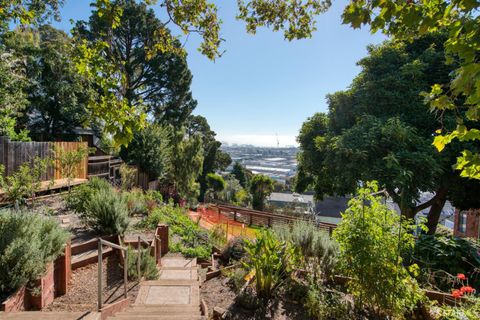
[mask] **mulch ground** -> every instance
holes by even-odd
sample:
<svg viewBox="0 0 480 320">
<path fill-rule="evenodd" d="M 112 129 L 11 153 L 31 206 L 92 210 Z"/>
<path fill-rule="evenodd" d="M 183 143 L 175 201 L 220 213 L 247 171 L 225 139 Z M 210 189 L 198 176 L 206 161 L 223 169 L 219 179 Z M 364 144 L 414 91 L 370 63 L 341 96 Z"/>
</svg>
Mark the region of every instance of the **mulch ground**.
<svg viewBox="0 0 480 320">
<path fill-rule="evenodd" d="M 303 320 L 310 319 L 302 306 L 294 302 L 281 298 L 271 301 L 266 309 L 262 308 L 248 309 L 240 305 L 236 300 L 236 294 L 228 283 L 229 279 L 220 275 L 203 283 L 201 287 L 201 298 L 206 302 L 211 317 L 214 307 L 218 307 L 229 310 L 225 319 L 238 320 L 258 320 L 262 319 L 275 320 Z"/>
<path fill-rule="evenodd" d="M 55 298 L 54 302 L 43 311 L 72 311 L 76 312 L 85 311 L 96 311 L 98 296 L 97 290 L 98 282 L 98 274 L 97 263 L 85 267 L 74 270 L 72 276 L 69 288 L 69 292 L 63 296 Z M 103 300 L 104 304 L 111 303 L 121 300 L 124 294 L 123 273 L 119 258 L 115 254 L 103 260 L 103 286 Z M 133 304 L 139 291 L 139 286 L 137 282 L 129 282 L 127 287 L 128 289 L 128 297 Z"/>
</svg>

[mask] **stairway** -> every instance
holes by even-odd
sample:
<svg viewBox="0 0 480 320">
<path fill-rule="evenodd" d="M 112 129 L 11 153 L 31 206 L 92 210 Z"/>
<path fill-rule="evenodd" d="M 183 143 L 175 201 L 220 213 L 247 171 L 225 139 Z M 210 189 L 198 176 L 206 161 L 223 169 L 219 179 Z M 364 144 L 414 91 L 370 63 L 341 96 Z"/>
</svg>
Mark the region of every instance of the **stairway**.
<svg viewBox="0 0 480 320">
<path fill-rule="evenodd" d="M 97 319 L 88 312 L 53 312 L 31 311 L 26 312 L 18 312 L 4 313 L 0 312 L 0 319 L 23 320 L 76 320 L 81 319 L 86 320 L 90 319 L 95 320 L 93 319 Z"/>
<path fill-rule="evenodd" d="M 140 291 L 134 304 L 125 310 L 108 319 L 112 320 L 121 319 L 125 320 L 132 319 L 187 320 L 204 319 L 200 310 L 200 295 L 198 273 L 196 259 L 186 259 L 182 257 L 165 257 L 161 259 L 162 265 L 159 270 L 159 280 L 149 281 L 145 281 L 141 283 Z"/>
</svg>

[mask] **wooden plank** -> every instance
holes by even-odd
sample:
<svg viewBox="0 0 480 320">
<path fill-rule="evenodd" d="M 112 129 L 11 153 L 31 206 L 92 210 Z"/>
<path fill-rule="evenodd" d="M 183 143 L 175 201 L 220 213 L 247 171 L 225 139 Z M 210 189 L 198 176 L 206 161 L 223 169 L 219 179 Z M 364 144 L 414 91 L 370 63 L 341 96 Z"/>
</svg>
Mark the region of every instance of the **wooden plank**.
<svg viewBox="0 0 480 320">
<path fill-rule="evenodd" d="M 108 160 L 112 158 L 112 156 L 89 156 L 88 159 L 89 161 L 93 161 Z"/>
</svg>

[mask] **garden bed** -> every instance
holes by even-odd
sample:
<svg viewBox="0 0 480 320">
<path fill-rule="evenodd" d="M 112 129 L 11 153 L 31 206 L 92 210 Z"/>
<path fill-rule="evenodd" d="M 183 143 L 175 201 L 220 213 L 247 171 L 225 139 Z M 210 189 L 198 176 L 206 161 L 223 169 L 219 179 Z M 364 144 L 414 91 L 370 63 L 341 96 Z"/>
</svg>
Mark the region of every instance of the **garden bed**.
<svg viewBox="0 0 480 320">
<path fill-rule="evenodd" d="M 302 305 L 296 303 L 281 296 L 277 299 L 273 299 L 269 304 L 267 310 L 258 307 L 252 308 L 246 308 L 240 305 L 236 300 L 237 295 L 229 284 L 229 279 L 223 276 L 219 276 L 203 283 L 201 287 L 201 297 L 207 305 L 211 316 L 215 307 L 219 307 L 223 309 L 228 310 L 225 319 L 245 320 L 252 319 L 287 320 L 304 320 L 309 318 Z"/>
<path fill-rule="evenodd" d="M 98 274 L 97 263 L 78 269 L 73 272 L 69 291 L 66 295 L 56 298 L 50 306 L 45 309 L 45 311 L 71 311 L 75 312 L 86 311 L 95 311 L 97 307 Z M 103 298 L 104 304 L 113 303 L 123 299 L 124 290 L 123 289 L 123 270 L 120 264 L 120 260 L 117 255 L 113 255 L 103 260 Z M 128 284 L 128 297 L 133 304 L 138 293 L 139 287 L 137 281 L 130 281 Z"/>
</svg>

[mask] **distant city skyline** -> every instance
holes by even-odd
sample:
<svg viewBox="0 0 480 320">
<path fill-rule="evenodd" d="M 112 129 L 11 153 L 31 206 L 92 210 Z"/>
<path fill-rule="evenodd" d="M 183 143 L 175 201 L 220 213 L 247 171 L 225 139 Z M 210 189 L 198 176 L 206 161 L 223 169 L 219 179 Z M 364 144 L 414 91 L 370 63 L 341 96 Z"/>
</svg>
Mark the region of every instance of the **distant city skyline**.
<svg viewBox="0 0 480 320">
<path fill-rule="evenodd" d="M 316 112 L 328 110 L 325 99 L 326 94 L 346 89 L 360 70 L 355 63 L 367 54 L 366 45 L 379 43 L 386 38 L 380 34 L 371 35 L 367 29 L 355 30 L 341 23 L 341 15 L 347 0 L 334 1 L 329 11 L 318 18 L 317 29 L 312 38 L 289 42 L 283 39 L 283 33 L 260 28 L 254 36 L 246 34 L 244 22 L 236 20 L 236 1 L 214 1 L 219 7 L 219 15 L 223 22 L 222 29 L 222 38 L 226 39 L 220 48 L 226 51 L 222 57 L 213 63 L 197 51 L 200 39 L 193 34 L 186 43 L 187 60 L 193 76 L 192 89 L 193 96 L 199 103 L 194 113 L 206 117 L 211 127 L 218 135 L 219 140 L 230 143 L 247 144 L 262 146 L 276 146 L 275 134 L 279 134 L 281 145 L 296 145 L 295 139 L 302 123 Z M 91 11 L 90 0 L 66 0 L 62 11 L 62 21 L 52 24 L 68 32 L 72 27 L 69 20 L 88 20 Z M 165 20 L 165 14 L 158 5 L 153 6 L 159 18 Z M 179 34 L 175 27 L 171 27 L 174 33 Z"/>
<path fill-rule="evenodd" d="M 230 144 L 245 145 L 249 145 L 263 147 L 277 147 L 277 137 L 275 134 L 271 135 L 262 135 L 248 134 L 240 135 L 242 134 L 232 135 L 223 135 L 219 134 L 216 139 L 224 143 Z M 278 135 L 278 146 L 282 147 L 299 146 L 296 140 L 296 136 Z"/>
</svg>

